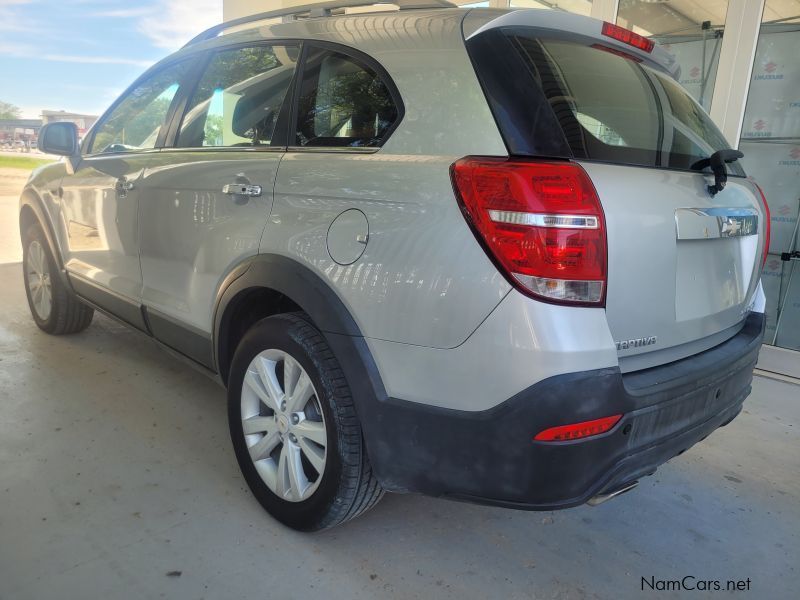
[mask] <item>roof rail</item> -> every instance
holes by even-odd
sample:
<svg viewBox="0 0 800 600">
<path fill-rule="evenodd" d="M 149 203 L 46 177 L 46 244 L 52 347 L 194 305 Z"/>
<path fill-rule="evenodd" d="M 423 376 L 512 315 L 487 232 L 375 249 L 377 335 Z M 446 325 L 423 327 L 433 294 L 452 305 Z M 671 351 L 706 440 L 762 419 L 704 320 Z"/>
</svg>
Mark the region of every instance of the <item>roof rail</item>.
<svg viewBox="0 0 800 600">
<path fill-rule="evenodd" d="M 206 30 L 189 41 L 184 47 L 188 46 L 217 37 L 223 30 L 253 22 L 281 17 L 289 17 L 303 15 L 310 17 L 320 17 L 331 16 L 334 10 L 356 7 L 379 5 L 396 5 L 400 10 L 413 9 L 450 8 L 458 6 L 446 0 L 330 0 L 322 2 L 283 8 L 242 17 L 221 23 Z"/>
</svg>

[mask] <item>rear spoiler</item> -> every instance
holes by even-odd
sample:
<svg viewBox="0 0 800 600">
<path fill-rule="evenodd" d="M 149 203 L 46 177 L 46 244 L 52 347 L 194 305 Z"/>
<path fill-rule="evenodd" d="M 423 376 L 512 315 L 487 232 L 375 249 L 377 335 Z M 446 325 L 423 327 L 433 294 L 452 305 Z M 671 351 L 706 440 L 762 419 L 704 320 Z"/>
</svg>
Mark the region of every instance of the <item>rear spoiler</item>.
<svg viewBox="0 0 800 600">
<path fill-rule="evenodd" d="M 552 10 L 530 9 L 521 9 L 501 13 L 490 11 L 472 10 L 464 21 L 464 37 L 468 40 L 488 30 L 509 27 L 526 27 L 572 33 L 596 39 L 598 43 L 617 49 L 635 57 L 655 63 L 676 79 L 680 76 L 680 68 L 675 57 L 656 43 L 649 52 L 641 49 L 642 44 L 627 43 L 619 39 L 626 36 L 618 34 L 623 32 L 637 39 L 642 37 L 630 31 L 593 18 Z M 604 33 L 604 25 L 608 33 Z"/>
</svg>

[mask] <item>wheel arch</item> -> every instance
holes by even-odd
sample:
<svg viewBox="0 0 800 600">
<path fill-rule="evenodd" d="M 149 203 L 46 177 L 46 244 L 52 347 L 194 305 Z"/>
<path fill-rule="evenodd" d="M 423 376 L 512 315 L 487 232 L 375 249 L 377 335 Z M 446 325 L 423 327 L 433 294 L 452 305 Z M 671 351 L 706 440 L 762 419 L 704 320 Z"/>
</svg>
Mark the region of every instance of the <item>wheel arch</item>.
<svg viewBox="0 0 800 600">
<path fill-rule="evenodd" d="M 215 363 L 222 381 L 227 384 L 229 367 L 235 350 L 237 335 L 237 321 L 243 319 L 246 323 L 251 317 L 246 316 L 247 309 L 260 302 L 262 311 L 260 318 L 283 312 L 301 311 L 307 314 L 315 325 L 330 342 L 332 338 L 353 338 L 363 340 L 363 336 L 354 318 L 334 290 L 318 275 L 308 267 L 290 258 L 281 255 L 261 254 L 248 259 L 233 269 L 223 281 L 218 292 L 215 305 L 213 330 L 215 357 Z M 374 363 L 370 354 L 367 361 Z"/>
<path fill-rule="evenodd" d="M 59 277 L 66 286 L 71 290 L 71 286 L 65 270 L 61 254 L 50 218 L 43 201 L 37 193 L 29 188 L 25 188 L 20 196 L 19 209 L 19 225 L 21 238 L 29 226 L 37 223 L 42 227 L 49 249 L 56 263 Z"/>
</svg>

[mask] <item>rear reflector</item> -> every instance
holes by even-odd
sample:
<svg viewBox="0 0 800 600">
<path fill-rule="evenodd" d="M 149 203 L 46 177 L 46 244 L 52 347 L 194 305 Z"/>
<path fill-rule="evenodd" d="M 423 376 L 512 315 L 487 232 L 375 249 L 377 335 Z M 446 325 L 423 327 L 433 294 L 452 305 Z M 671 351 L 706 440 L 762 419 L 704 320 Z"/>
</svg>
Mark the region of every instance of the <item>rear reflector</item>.
<svg viewBox="0 0 800 600">
<path fill-rule="evenodd" d="M 761 197 L 764 208 L 765 227 L 764 228 L 765 235 L 764 244 L 762 255 L 762 268 L 763 268 L 767 260 L 771 238 L 771 215 L 767 200 L 763 191 L 760 186 L 753 181 L 753 182 Z"/>
<path fill-rule="evenodd" d="M 651 53 L 655 45 L 653 41 L 632 31 L 608 22 L 603 22 L 602 34 L 606 36 L 646 52 Z"/>
<path fill-rule="evenodd" d="M 620 414 L 593 420 L 567 425 L 549 428 L 541 432 L 534 437 L 534 441 L 562 441 L 586 438 L 604 433 L 612 429 L 621 418 Z"/>
<path fill-rule="evenodd" d="M 490 257 L 512 285 L 529 296 L 561 304 L 602 306 L 605 296 L 606 274 L 606 236 L 603 212 L 592 182 L 579 164 L 567 162 L 523 160 L 483 157 L 466 157 L 453 164 L 451 170 L 455 189 L 465 217 Z"/>
</svg>

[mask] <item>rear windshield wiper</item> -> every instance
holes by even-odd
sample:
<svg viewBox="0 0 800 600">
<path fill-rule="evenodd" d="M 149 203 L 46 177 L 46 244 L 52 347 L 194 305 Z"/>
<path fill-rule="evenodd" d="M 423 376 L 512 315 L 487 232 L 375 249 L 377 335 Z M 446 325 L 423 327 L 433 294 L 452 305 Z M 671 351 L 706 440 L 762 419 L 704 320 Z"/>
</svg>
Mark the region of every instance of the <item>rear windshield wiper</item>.
<svg viewBox="0 0 800 600">
<path fill-rule="evenodd" d="M 710 166 L 715 178 L 715 184 L 708 186 L 708 191 L 712 197 L 724 189 L 727 182 L 727 172 L 724 164 L 734 162 L 744 156 L 742 152 L 734 149 L 723 149 L 713 153 L 713 154 L 707 158 L 699 160 L 692 164 L 690 169 L 700 171 Z"/>
</svg>

